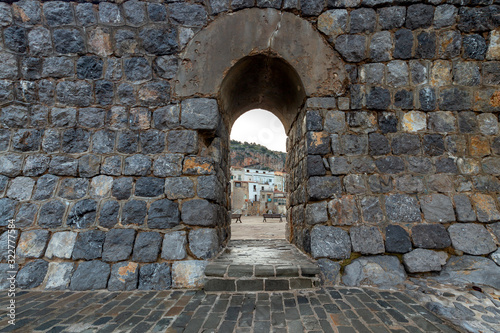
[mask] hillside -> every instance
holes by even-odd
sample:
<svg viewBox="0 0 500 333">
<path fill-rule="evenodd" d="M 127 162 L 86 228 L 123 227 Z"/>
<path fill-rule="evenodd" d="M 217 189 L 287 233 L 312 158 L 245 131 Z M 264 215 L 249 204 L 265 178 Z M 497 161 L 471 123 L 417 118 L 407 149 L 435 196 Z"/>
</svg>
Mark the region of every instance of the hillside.
<svg viewBox="0 0 500 333">
<path fill-rule="evenodd" d="M 285 167 L 286 153 L 276 151 L 272 151 L 262 145 L 245 142 L 241 142 L 234 140 L 230 140 L 230 146 L 231 166 L 259 168 L 264 170 L 277 171 L 284 171 Z"/>
</svg>

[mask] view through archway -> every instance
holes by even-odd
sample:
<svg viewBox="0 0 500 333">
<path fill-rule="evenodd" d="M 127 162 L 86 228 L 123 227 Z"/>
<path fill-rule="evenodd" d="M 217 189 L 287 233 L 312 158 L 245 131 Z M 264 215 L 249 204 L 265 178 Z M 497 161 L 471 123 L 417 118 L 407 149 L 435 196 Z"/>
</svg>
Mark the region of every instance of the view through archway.
<svg viewBox="0 0 500 333">
<path fill-rule="evenodd" d="M 255 109 L 247 112 L 238 118 L 233 125 L 230 133 L 231 209 L 232 218 L 231 227 L 231 239 L 285 239 L 286 211 L 287 203 L 286 184 L 287 174 L 285 169 L 287 136 L 283 124 L 275 115 L 268 111 L 261 109 Z"/>
</svg>

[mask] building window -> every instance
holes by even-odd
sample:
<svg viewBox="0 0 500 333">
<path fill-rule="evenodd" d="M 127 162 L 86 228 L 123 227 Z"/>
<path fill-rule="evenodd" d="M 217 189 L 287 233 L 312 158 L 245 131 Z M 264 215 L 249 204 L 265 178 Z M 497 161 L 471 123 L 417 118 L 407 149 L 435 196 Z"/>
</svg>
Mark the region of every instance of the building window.
<svg viewBox="0 0 500 333">
<path fill-rule="evenodd" d="M 262 192 L 264 190 L 264 186 L 262 186 L 261 188 Z"/>
<path fill-rule="evenodd" d="M 235 182 L 235 187 L 241 187 L 241 183 L 239 182 Z"/>
<path fill-rule="evenodd" d="M 256 186 L 255 184 L 253 187 L 254 191 L 257 191 Z"/>
</svg>

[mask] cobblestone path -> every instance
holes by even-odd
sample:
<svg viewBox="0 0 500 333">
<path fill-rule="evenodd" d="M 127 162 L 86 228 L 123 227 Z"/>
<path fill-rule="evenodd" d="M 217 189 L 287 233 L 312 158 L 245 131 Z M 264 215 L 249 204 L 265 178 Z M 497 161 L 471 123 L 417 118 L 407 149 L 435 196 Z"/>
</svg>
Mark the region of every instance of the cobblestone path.
<svg viewBox="0 0 500 333">
<path fill-rule="evenodd" d="M 3 295 L 0 301 L 1 332 L 176 332 L 291 332 L 336 332 L 340 333 L 355 332 L 408 332 L 412 333 L 431 332 L 458 332 L 403 293 L 364 288 L 328 288 L 304 291 L 261 293 L 206 293 L 202 291 L 149 291 L 115 292 L 102 291 L 88 292 L 57 292 L 21 291 L 16 296 L 16 326 L 7 325 L 6 308 L 10 299 Z"/>
</svg>

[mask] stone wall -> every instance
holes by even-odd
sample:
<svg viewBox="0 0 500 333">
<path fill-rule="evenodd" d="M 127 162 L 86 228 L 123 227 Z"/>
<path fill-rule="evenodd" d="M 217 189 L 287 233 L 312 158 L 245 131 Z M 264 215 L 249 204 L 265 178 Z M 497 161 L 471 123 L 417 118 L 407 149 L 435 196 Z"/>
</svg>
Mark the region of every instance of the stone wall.
<svg viewBox="0 0 500 333">
<path fill-rule="evenodd" d="M 280 110 L 288 129 L 289 214 L 288 239 L 318 260 L 323 268 L 334 275 L 342 268 L 345 284 L 359 284 L 363 275 L 350 273 L 366 263 L 395 267 L 392 280 L 406 277 L 399 254 L 408 274 L 440 270 L 444 263 L 496 252 L 500 236 L 499 209 L 500 142 L 498 128 L 500 105 L 500 7 L 487 1 L 467 3 L 433 1 L 422 3 L 379 1 L 263 1 L 211 0 L 204 4 L 178 1 L 154 2 L 128 1 L 123 4 L 25 0 L 0 4 L 0 174 L 0 280 L 6 288 L 8 225 L 13 218 L 18 258 L 17 282 L 21 288 L 122 290 L 200 287 L 206 260 L 217 254 L 229 241 L 229 130 L 238 111 L 232 103 L 230 113 L 221 107 L 220 88 L 201 81 L 226 74 L 235 62 L 214 66 L 225 70 L 203 78 L 178 74 L 192 69 L 197 59 L 186 59 L 185 54 L 210 53 L 218 50 L 197 50 L 192 38 L 232 13 L 249 13 L 249 7 L 274 8 L 289 15 L 282 18 L 268 8 L 265 15 L 275 15 L 277 26 L 263 27 L 270 32 L 269 48 L 258 52 L 270 57 L 278 57 L 301 70 L 282 72 L 302 80 L 308 98 L 299 110 Z M 291 43 L 280 44 L 287 52 L 273 49 L 272 41 L 294 34 L 299 25 L 285 24 L 297 18 L 319 37 L 320 43 L 341 60 L 324 71 L 299 63 L 302 55 L 317 52 Z M 189 83 L 189 94 L 180 93 L 183 83 Z M 251 51 L 254 36 L 244 36 Z M 225 100 L 236 101 L 238 96 L 224 96 Z M 323 86 L 312 78 L 322 77 Z M 206 90 L 193 92 L 199 86 Z"/>
</svg>

